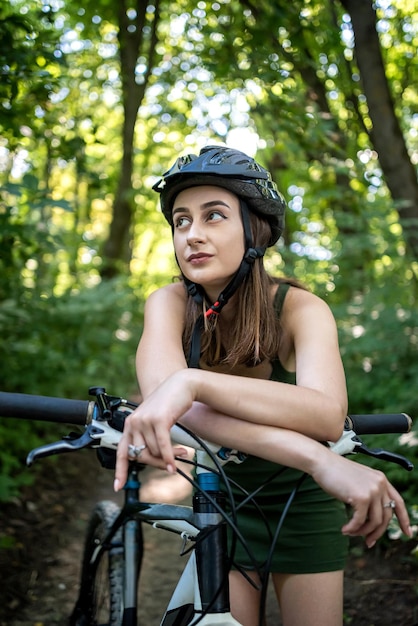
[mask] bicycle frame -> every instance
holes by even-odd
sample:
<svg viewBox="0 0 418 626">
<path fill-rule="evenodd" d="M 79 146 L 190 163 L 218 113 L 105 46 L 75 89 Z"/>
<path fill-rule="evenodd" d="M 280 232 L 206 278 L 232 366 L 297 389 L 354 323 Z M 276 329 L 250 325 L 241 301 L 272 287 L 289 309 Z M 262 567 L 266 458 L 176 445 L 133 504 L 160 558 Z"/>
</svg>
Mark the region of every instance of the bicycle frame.
<svg viewBox="0 0 418 626">
<path fill-rule="evenodd" d="M 137 626 L 137 585 L 142 559 L 142 523 L 173 532 L 190 542 L 194 547 L 161 620 L 160 626 L 241 626 L 230 614 L 228 577 L 229 565 L 226 530 L 229 524 L 237 540 L 245 541 L 231 516 L 224 514 L 223 501 L 219 491 L 220 475 L 228 490 L 228 481 L 224 479 L 222 467 L 228 461 L 242 462 L 246 457 L 239 452 L 203 441 L 182 427 L 175 425 L 171 430 L 172 442 L 196 449 L 197 465 L 193 507 L 167 504 L 151 504 L 140 501 L 139 463 L 131 462 L 125 492 L 125 501 L 121 512 L 114 502 L 100 502 L 96 514 L 92 518 L 87 539 L 80 592 L 71 623 L 80 626 L 97 626 L 96 616 L 96 575 L 100 566 L 109 565 L 108 572 L 117 571 L 113 578 L 109 575 L 108 583 L 114 582 L 111 595 L 114 599 L 109 609 L 112 614 L 105 622 L 120 626 Z M 88 392 L 97 398 L 92 402 L 0 392 L 0 411 L 7 417 L 28 418 L 79 425 L 85 428 L 81 436 L 72 433 L 59 442 L 44 445 L 30 452 L 26 464 L 31 465 L 35 460 L 63 452 L 72 452 L 85 448 L 116 450 L 122 434 L 124 418 L 137 406 L 121 398 L 107 395 L 103 387 L 94 387 Z M 347 417 L 344 434 L 337 443 L 327 443 L 336 453 L 344 455 L 361 453 L 398 464 L 410 471 L 414 466 L 404 457 L 378 448 L 368 449 L 358 435 L 376 433 L 409 433 L 412 421 L 408 415 L 399 413 L 382 415 L 352 415 Z M 244 500 L 253 499 L 247 494 Z M 254 563 L 253 555 L 248 552 Z"/>
<path fill-rule="evenodd" d="M 203 449 L 188 433 L 176 426 L 172 430 L 172 437 L 177 443 L 195 448 L 197 459 L 197 485 L 202 490 L 194 495 L 193 507 L 170 504 L 154 504 L 141 502 L 139 498 L 138 464 L 131 462 L 128 480 L 125 486 L 125 501 L 122 510 L 105 539 L 95 552 L 90 565 L 93 573 L 103 551 L 110 548 L 117 531 L 122 527 L 124 531 L 124 596 L 121 626 L 137 626 L 137 573 L 140 568 L 142 555 L 139 551 L 136 539 L 138 527 L 144 522 L 156 528 L 174 532 L 187 541 L 194 542 L 195 546 L 185 566 L 161 620 L 160 626 L 240 626 L 239 622 L 231 615 L 229 597 L 226 526 L 216 504 L 223 504 L 219 500 L 219 477 L 215 470 L 231 459 L 240 462 L 245 459 L 236 452 L 207 444 L 207 450 Z M 106 423 L 93 421 L 93 430 L 97 428 L 97 437 L 101 443 L 109 448 L 116 446 L 115 441 L 120 435 Z M 334 447 L 336 452 L 346 454 L 356 449 L 362 442 L 357 438 L 353 438 L 354 432 L 348 429 Z M 89 602 L 89 598 L 83 599 L 82 588 L 78 602 Z M 202 541 L 198 541 L 199 534 L 204 537 Z"/>
<path fill-rule="evenodd" d="M 115 537 L 121 527 L 123 531 L 124 565 L 123 612 L 120 626 L 137 626 L 137 581 L 143 553 L 137 541 L 138 530 L 143 522 L 156 528 L 171 531 L 181 536 L 185 542 L 195 542 L 195 546 L 176 586 L 159 626 L 182 626 L 198 624 L 205 626 L 241 626 L 230 614 L 228 575 L 226 523 L 222 524 L 222 516 L 204 494 L 207 487 L 209 496 L 221 505 L 223 497 L 219 492 L 219 478 L 208 468 L 214 463 L 205 451 L 197 451 L 199 466 L 204 465 L 207 469 L 199 470 L 197 480 L 202 492 L 194 494 L 193 507 L 179 505 L 143 503 L 139 500 L 140 485 L 137 463 L 131 463 L 127 482 L 124 488 L 125 498 L 120 514 L 103 540 L 96 548 L 89 563 L 90 574 L 93 578 L 104 551 L 118 547 Z M 89 606 L 91 600 L 81 585 L 75 612 Z M 205 535 L 202 541 L 197 540 L 200 533 Z"/>
</svg>

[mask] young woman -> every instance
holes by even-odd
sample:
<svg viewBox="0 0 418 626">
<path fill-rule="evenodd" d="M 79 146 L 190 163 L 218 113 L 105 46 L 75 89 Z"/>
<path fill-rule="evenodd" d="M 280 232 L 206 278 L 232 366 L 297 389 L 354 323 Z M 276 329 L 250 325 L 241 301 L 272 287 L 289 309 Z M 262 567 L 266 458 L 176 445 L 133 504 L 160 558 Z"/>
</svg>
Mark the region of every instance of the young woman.
<svg viewBox="0 0 418 626">
<path fill-rule="evenodd" d="M 118 449 L 115 489 L 121 488 L 126 479 L 129 449 L 143 452 L 140 460 L 175 472 L 175 450 L 170 442 L 169 428 L 179 421 L 202 437 L 251 455 L 242 465 L 228 464 L 225 471 L 251 491 L 276 472 L 276 478 L 261 492 L 258 501 L 274 530 L 287 499 L 302 473 L 307 473 L 285 520 L 271 564 L 271 572 L 285 626 L 337 626 L 342 624 L 343 572 L 347 549 L 347 535 L 364 535 L 369 548 L 382 535 L 395 511 L 405 534 L 412 533 L 403 500 L 383 474 L 336 455 L 320 442 L 339 439 L 347 412 L 346 384 L 338 346 L 336 324 L 326 303 L 294 282 L 270 277 L 263 268 L 264 251 L 278 240 L 283 229 L 285 203 L 267 171 L 246 155 L 230 148 L 211 146 L 194 155 L 179 159 L 154 188 L 160 192 L 162 210 L 172 228 L 174 249 L 182 280 L 155 291 L 146 303 L 144 329 L 137 352 L 137 374 L 144 401 L 126 422 L 124 434 Z M 245 626 L 258 625 L 259 594 L 237 570 L 230 574 L 232 614 Z M 240 515 L 240 526 L 262 566 L 268 555 L 270 542 L 252 509 L 244 509 Z M 257 578 L 244 551 L 235 555 L 250 577 Z M 348 522 L 343 502 L 352 506 L 353 514 Z M 277 475 L 278 467 L 285 466 L 287 470 Z"/>
</svg>

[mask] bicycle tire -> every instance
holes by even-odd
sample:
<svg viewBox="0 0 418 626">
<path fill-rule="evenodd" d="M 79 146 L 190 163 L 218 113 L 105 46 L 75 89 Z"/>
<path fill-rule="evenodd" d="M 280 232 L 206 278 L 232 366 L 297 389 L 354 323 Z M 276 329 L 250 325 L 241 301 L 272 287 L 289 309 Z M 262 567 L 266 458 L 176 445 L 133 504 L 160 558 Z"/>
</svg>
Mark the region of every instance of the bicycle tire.
<svg viewBox="0 0 418 626">
<path fill-rule="evenodd" d="M 123 529 L 119 529 L 113 538 L 109 549 L 104 550 L 95 569 L 91 564 L 91 558 L 98 545 L 103 542 L 120 511 L 120 507 L 112 501 L 102 501 L 97 504 L 90 519 L 86 537 L 82 566 L 79 598 L 70 620 L 70 626 L 120 626 L 122 621 L 123 607 L 124 561 L 124 551 L 122 535 Z"/>
</svg>

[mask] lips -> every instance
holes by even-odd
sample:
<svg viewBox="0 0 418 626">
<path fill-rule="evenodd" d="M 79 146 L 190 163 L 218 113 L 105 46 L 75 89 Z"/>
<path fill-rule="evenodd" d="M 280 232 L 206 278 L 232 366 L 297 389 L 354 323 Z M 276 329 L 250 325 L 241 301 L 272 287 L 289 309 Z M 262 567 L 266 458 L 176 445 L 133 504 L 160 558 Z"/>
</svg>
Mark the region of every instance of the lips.
<svg viewBox="0 0 418 626">
<path fill-rule="evenodd" d="M 204 253 L 197 253 L 191 255 L 187 258 L 187 262 L 194 264 L 197 264 L 203 262 L 212 258 L 212 255 Z"/>
</svg>

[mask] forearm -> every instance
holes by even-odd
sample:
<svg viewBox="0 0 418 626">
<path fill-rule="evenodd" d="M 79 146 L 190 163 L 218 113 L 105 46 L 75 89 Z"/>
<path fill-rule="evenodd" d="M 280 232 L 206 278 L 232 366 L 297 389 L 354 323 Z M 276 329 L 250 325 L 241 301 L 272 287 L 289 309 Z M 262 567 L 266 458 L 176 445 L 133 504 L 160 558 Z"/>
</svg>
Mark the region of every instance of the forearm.
<svg viewBox="0 0 418 626">
<path fill-rule="evenodd" d="M 311 475 L 315 474 L 319 465 L 325 463 L 328 455 L 333 453 L 323 445 L 309 437 L 291 430 L 244 421 L 226 415 L 199 403 L 194 403 L 193 407 L 181 418 L 180 422 L 202 438 L 217 444 L 234 449 L 303 471 Z"/>
<path fill-rule="evenodd" d="M 408 514 L 401 496 L 385 477 L 383 473 L 349 460 L 335 453 L 321 443 L 294 431 L 244 422 L 210 410 L 203 405 L 195 404 L 181 421 L 201 437 L 219 444 L 287 466 L 306 472 L 316 481 L 321 488 L 333 497 L 350 505 L 353 510 L 353 518 L 341 529 L 345 534 L 365 536 L 367 545 L 371 548 L 377 539 L 383 534 L 392 516 L 392 509 L 385 508 L 385 503 L 393 500 L 395 504 L 395 512 L 404 533 L 408 536 L 412 536 Z"/>
<path fill-rule="evenodd" d="M 336 440 L 340 437 L 347 411 L 346 394 L 342 392 L 338 398 L 316 389 L 273 381 L 227 375 L 199 370 L 188 370 L 184 375 L 189 379 L 189 383 L 192 387 L 195 400 L 207 405 L 219 412 L 239 419 L 257 424 L 293 430 L 318 440 Z"/>
</svg>

